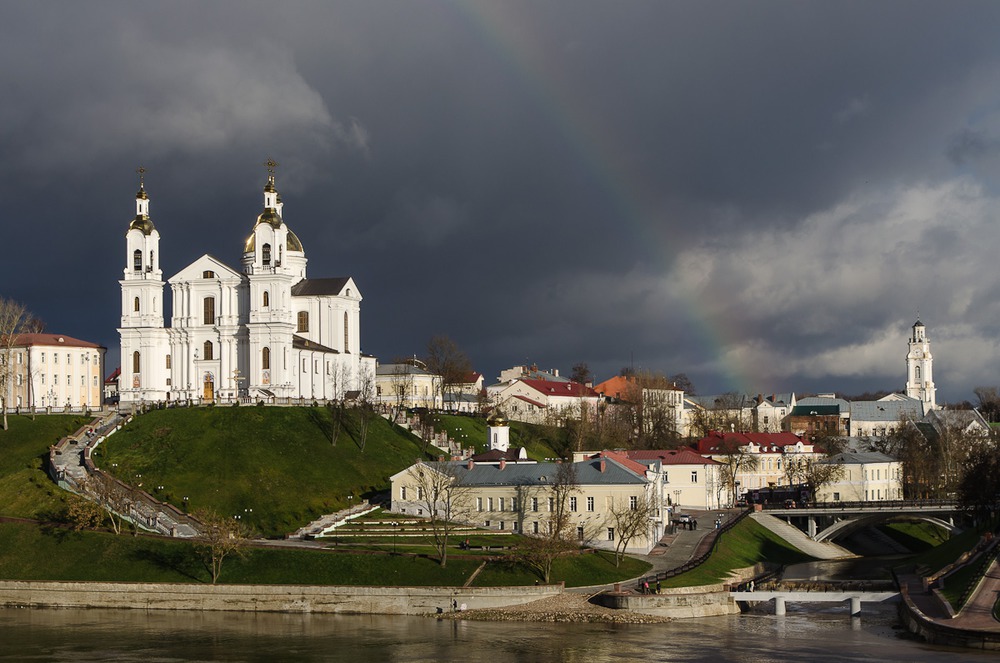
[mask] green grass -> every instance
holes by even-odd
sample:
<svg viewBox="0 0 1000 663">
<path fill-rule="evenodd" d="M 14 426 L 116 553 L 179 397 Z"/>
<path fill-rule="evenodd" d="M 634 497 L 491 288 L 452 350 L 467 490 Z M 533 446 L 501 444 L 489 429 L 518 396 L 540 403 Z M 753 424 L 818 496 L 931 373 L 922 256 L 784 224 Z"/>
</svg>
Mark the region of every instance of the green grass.
<svg viewBox="0 0 1000 663">
<path fill-rule="evenodd" d="M 47 473 L 49 447 L 67 434 L 74 432 L 90 420 L 84 417 L 65 415 L 39 415 L 33 421 L 30 415 L 8 415 L 9 430 L 0 430 L 0 516 L 48 520 L 61 511 L 68 499 L 75 499 L 52 482 Z"/>
<path fill-rule="evenodd" d="M 697 586 L 720 583 L 729 578 L 730 572 L 736 569 L 749 567 L 761 562 L 769 562 L 779 564 L 789 564 L 810 561 L 814 558 L 801 552 L 750 518 L 746 518 L 720 537 L 713 553 L 706 562 L 685 573 L 665 580 L 662 586 L 669 587 Z"/>
<path fill-rule="evenodd" d="M 927 568 L 926 575 L 935 574 L 946 566 L 955 562 L 961 555 L 974 547 L 982 533 L 971 529 L 956 535 L 952 536 L 945 542 L 931 549 L 907 559 L 906 565 L 913 565 Z"/>
<path fill-rule="evenodd" d="M 538 461 L 559 457 L 558 449 L 567 448 L 567 429 L 550 426 L 535 425 L 519 422 L 510 422 L 510 444 L 512 448 L 524 447 L 530 459 Z M 447 430 L 450 437 L 461 442 L 463 447 L 474 447 L 477 454 L 488 450 L 486 420 L 482 418 L 440 414 L 435 414 L 435 431 Z"/>
<path fill-rule="evenodd" d="M 948 531 L 936 525 L 923 521 L 899 521 L 887 523 L 877 528 L 911 551 L 917 553 L 926 551 L 947 541 L 950 535 Z"/>
<path fill-rule="evenodd" d="M 84 531 L 80 532 L 22 523 L 0 523 L 0 577 L 14 580 L 94 581 L 210 583 L 210 576 L 195 545 L 188 541 Z M 450 552 L 447 566 L 443 570 L 433 558 L 402 554 L 390 554 L 387 549 L 374 553 L 304 550 L 253 547 L 247 550 L 246 557 L 231 557 L 225 561 L 219 582 L 223 584 L 289 584 L 375 586 L 462 586 L 483 561 L 481 554 Z M 609 554 L 576 554 L 556 563 L 552 582 L 564 580 L 568 586 L 604 583 L 640 575 L 649 569 L 647 564 L 632 559 L 616 570 Z M 501 561 L 489 563 L 473 585 L 534 584 L 537 577 Z"/>
<path fill-rule="evenodd" d="M 326 408 L 300 407 L 217 407 L 152 411 L 137 418 L 102 444 L 95 462 L 128 483 L 138 484 L 158 498 L 182 507 L 184 495 L 189 497 L 188 510 L 210 508 L 222 514 L 238 515 L 265 536 L 283 536 L 322 515 L 336 512 L 389 487 L 391 475 L 411 465 L 421 454 L 418 439 L 378 417 L 373 418 L 364 452 L 359 447 L 355 425 L 342 432 L 335 447 L 328 438 L 332 420 Z"/>
</svg>

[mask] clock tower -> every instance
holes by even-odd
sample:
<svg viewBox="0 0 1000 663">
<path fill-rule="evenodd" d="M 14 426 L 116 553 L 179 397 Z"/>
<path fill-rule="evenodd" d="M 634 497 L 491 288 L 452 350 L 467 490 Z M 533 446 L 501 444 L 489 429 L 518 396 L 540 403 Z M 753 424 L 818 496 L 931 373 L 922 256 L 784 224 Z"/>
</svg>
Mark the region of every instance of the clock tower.
<svg viewBox="0 0 1000 663">
<path fill-rule="evenodd" d="M 936 410 L 935 395 L 936 390 L 933 381 L 932 370 L 932 357 L 929 341 L 925 332 L 925 326 L 919 320 L 912 326 L 912 334 L 909 340 L 909 350 L 906 358 L 907 372 L 906 395 L 921 400 L 924 404 L 924 411 Z"/>
</svg>

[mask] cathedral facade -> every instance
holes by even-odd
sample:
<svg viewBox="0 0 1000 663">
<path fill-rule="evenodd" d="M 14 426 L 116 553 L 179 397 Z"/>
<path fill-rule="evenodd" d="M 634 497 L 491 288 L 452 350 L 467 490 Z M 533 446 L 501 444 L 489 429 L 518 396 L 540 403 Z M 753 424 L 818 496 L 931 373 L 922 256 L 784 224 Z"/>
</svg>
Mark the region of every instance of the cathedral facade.
<svg viewBox="0 0 1000 663">
<path fill-rule="evenodd" d="M 149 199 L 141 179 L 136 199 L 136 214 L 126 234 L 126 262 L 121 287 L 121 355 L 120 398 L 122 403 L 185 401 L 208 403 L 239 398 L 252 401 L 281 402 L 343 399 L 349 392 L 374 388 L 375 359 L 360 352 L 360 292 L 351 277 L 307 279 L 307 260 L 302 243 L 282 220 L 283 204 L 275 186 L 274 163 L 269 161 L 268 181 L 264 188 L 263 210 L 244 243 L 240 271 L 206 253 L 169 279 L 172 300 L 170 325 L 164 323 L 164 283 L 160 264 L 159 235 L 149 216 Z"/>
</svg>

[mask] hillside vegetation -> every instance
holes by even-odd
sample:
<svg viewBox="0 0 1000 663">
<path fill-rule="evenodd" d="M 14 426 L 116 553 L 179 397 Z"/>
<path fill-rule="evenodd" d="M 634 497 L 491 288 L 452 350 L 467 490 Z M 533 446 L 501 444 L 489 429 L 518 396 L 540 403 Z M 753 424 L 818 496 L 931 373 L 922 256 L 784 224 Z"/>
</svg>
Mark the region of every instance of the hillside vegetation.
<svg viewBox="0 0 1000 663">
<path fill-rule="evenodd" d="M 75 431 L 91 420 L 80 416 L 62 415 L 37 416 L 33 421 L 30 415 L 8 416 L 10 428 L 6 431 L 0 429 L 0 516 L 49 520 L 58 516 L 69 499 L 77 499 L 70 494 L 61 490 L 52 482 L 47 473 L 49 447 L 66 435 Z"/>
<path fill-rule="evenodd" d="M 365 447 L 362 451 L 356 418 L 351 420 L 333 445 L 330 438 L 333 423 L 330 411 L 321 407 L 213 407 L 205 408 L 158 410 L 139 416 L 101 445 L 94 463 L 129 483 L 139 485 L 156 497 L 181 507 L 186 496 L 188 510 L 212 509 L 224 515 L 237 515 L 264 536 L 284 536 L 319 516 L 338 511 L 389 487 L 391 475 L 411 465 L 422 454 L 419 439 L 377 416 L 372 418 Z"/>
</svg>

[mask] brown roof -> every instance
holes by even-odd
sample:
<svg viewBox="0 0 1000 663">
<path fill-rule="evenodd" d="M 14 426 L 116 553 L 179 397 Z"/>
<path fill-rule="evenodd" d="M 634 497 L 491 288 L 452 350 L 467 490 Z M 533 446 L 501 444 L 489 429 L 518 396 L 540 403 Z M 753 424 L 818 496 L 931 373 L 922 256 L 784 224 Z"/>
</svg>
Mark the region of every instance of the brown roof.
<svg viewBox="0 0 1000 663">
<path fill-rule="evenodd" d="M 31 333 L 29 334 L 20 334 L 17 339 L 16 347 L 44 346 L 64 346 L 69 347 L 104 348 L 98 344 L 59 334 L 37 333 Z"/>
</svg>

